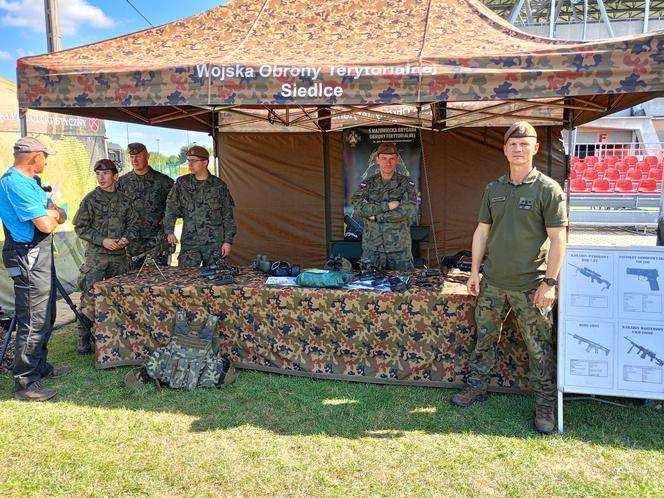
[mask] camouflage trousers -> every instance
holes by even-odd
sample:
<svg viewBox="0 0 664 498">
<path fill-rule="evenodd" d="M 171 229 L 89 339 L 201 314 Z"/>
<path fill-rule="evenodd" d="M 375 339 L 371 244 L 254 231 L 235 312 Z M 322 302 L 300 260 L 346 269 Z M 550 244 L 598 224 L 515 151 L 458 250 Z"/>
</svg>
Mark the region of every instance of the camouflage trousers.
<svg viewBox="0 0 664 498">
<path fill-rule="evenodd" d="M 80 269 L 80 274 L 78 282 L 79 288 L 82 292 L 80 306 L 80 312 L 93 321 L 95 316 L 94 305 L 94 301 L 92 297 L 92 290 L 95 283 L 127 272 L 128 268 L 127 258 L 125 254 L 119 254 L 115 255 L 99 253 L 87 255 L 84 263 Z"/>
<path fill-rule="evenodd" d="M 467 384 L 486 390 L 489 375 L 495 363 L 497 342 L 500 338 L 506 303 L 512 308 L 528 351 L 530 370 L 530 382 L 537 404 L 554 406 L 556 399 L 556 367 L 552 337 L 552 315 L 550 311 L 544 317 L 532 301 L 536 288 L 526 291 L 512 291 L 493 286 L 483 279 L 475 313 L 477 329 L 477 341 L 470 360 L 470 372 L 467 380 Z"/>
<path fill-rule="evenodd" d="M 191 267 L 208 266 L 216 264 L 218 259 L 221 258 L 221 243 L 214 243 L 212 244 L 182 251 L 179 255 L 178 260 L 178 267 Z"/>
<path fill-rule="evenodd" d="M 365 249 L 362 254 L 363 259 L 368 258 L 377 268 L 387 270 L 394 270 L 404 272 L 412 271 L 414 267 L 411 251 L 387 252 L 367 250 Z"/>
</svg>

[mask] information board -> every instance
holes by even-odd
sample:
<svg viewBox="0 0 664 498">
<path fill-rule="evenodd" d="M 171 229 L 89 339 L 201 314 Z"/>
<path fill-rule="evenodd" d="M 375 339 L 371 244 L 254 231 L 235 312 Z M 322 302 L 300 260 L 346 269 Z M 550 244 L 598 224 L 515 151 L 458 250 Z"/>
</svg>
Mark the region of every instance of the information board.
<svg viewBox="0 0 664 498">
<path fill-rule="evenodd" d="M 664 399 L 664 247 L 577 246 L 569 244 L 561 273 L 558 315 L 558 428 L 562 432 L 562 393 L 592 394 L 650 399 Z"/>
</svg>

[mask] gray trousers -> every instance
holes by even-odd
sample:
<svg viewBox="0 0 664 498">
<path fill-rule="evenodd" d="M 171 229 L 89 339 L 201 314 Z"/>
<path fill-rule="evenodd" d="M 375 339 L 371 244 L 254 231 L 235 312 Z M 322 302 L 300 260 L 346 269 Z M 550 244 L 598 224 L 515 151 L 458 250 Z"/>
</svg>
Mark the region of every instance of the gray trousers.
<svg viewBox="0 0 664 498">
<path fill-rule="evenodd" d="M 52 248 L 52 237 L 50 234 L 37 244 L 21 244 L 7 239 L 3 248 L 3 262 L 14 283 L 15 309 L 17 324 L 15 343 L 15 359 L 13 371 L 16 390 L 21 390 L 49 375 L 53 368 L 47 361 L 47 345 L 53 330 L 56 314 L 55 300 L 56 300 L 55 272 Z"/>
</svg>

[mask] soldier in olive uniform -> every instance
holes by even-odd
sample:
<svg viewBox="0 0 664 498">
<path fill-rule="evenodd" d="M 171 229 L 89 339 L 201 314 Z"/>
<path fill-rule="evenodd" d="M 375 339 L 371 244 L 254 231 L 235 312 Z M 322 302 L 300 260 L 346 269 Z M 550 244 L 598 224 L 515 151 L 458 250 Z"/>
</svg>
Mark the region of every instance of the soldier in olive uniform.
<svg viewBox="0 0 664 498">
<path fill-rule="evenodd" d="M 473 236 L 471 273 L 467 286 L 472 295 L 479 295 L 475 313 L 477 328 L 477 342 L 471 358 L 466 388 L 451 398 L 452 404 L 464 407 L 486 399 L 488 378 L 495 361 L 496 345 L 501 333 L 502 311 L 506 302 L 512 307 L 528 350 L 530 366 L 530 380 L 536 403 L 535 426 L 540 433 L 549 434 L 555 430 L 556 370 L 552 332 L 552 306 L 555 300 L 557 280 L 565 252 L 567 219 L 565 198 L 559 184 L 533 167 L 533 158 L 539 148 L 536 131 L 528 122 L 520 121 L 510 127 L 504 137 L 504 153 L 509 163 L 509 173 L 490 183 L 485 190 L 480 210 L 478 226 Z M 479 267 L 488 249 L 488 257 L 484 267 L 484 278 L 480 281 Z"/>
<path fill-rule="evenodd" d="M 163 229 L 162 225 L 167 196 L 173 185 L 173 180 L 168 176 L 153 169 L 148 163 L 150 155 L 143 143 L 132 143 L 127 146 L 132 163 L 133 171 L 123 175 L 117 180 L 117 190 L 125 194 L 129 199 L 138 218 L 138 225 L 137 232 L 140 237 L 127 248 L 127 254 L 131 257 L 142 253 L 151 248 L 149 244 L 156 238 L 163 238 Z M 168 264 L 167 257 L 160 255 L 157 263 L 163 265 Z M 142 265 L 144 258 L 131 263 L 132 268 L 138 268 Z"/>
<path fill-rule="evenodd" d="M 128 270 L 125 250 L 137 237 L 138 219 L 127 196 L 115 189 L 119 171 L 110 159 L 103 159 L 96 162 L 94 168 L 99 186 L 85 196 L 73 220 L 77 235 L 87 243 L 84 263 L 80 269 L 79 287 L 82 291 L 80 310 L 82 314 L 90 320 L 94 318 L 94 304 L 91 291 L 95 282 L 124 273 Z M 89 333 L 79 325 L 78 353 L 83 354 L 91 354 L 91 345 Z"/>
<path fill-rule="evenodd" d="M 402 271 L 409 271 L 413 269 L 412 245 L 410 231 L 411 219 L 416 209 L 417 195 L 414 183 L 406 176 L 395 172 L 399 159 L 399 154 L 395 143 L 382 143 L 377 147 L 376 158 L 380 172 L 368 178 L 360 184 L 358 191 L 352 197 L 354 216 L 365 220 L 362 238 L 363 258 L 367 258 L 380 269 L 388 269 Z"/>
<path fill-rule="evenodd" d="M 226 183 L 208 171 L 209 153 L 203 146 L 192 146 L 187 153 L 187 160 L 191 173 L 179 178 L 168 196 L 164 221 L 164 230 L 171 245 L 177 244 L 178 240 L 174 233 L 176 218 L 183 218 L 182 246 L 178 260 L 178 266 L 186 267 L 207 266 L 215 263 L 219 256 L 226 257 L 230 255 L 236 230 L 233 214 L 234 203 Z"/>
</svg>

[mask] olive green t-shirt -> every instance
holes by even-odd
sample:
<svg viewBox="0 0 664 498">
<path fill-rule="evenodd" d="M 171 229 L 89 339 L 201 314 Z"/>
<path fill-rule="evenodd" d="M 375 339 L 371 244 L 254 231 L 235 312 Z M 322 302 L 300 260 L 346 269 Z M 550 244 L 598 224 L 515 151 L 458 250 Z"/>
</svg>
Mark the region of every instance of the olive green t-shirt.
<svg viewBox="0 0 664 498">
<path fill-rule="evenodd" d="M 546 271 L 546 259 L 549 247 L 547 228 L 567 226 L 567 218 L 565 198 L 562 189 L 558 183 L 534 168 L 519 185 L 512 184 L 509 175 L 505 175 L 487 185 L 483 197 L 479 215 L 479 222 L 491 225 L 487 245 L 488 255 L 484 267 L 484 277 L 493 285 L 510 290 L 527 290 L 535 287 Z"/>
</svg>

